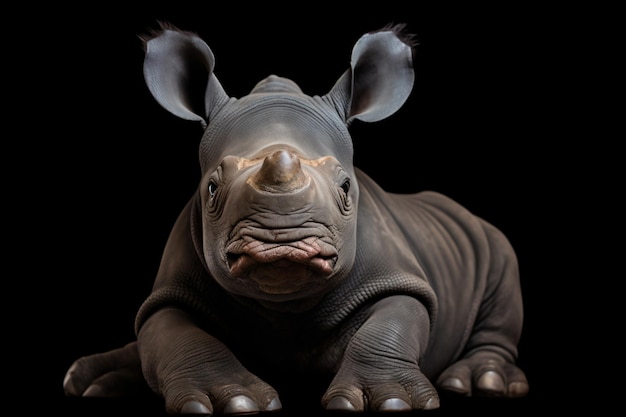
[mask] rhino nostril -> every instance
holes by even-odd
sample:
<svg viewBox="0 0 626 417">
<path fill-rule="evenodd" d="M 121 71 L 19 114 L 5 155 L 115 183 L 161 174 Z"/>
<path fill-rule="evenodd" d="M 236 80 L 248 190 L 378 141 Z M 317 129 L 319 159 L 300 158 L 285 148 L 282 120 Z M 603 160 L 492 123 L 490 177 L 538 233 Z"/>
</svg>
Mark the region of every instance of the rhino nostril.
<svg viewBox="0 0 626 417">
<path fill-rule="evenodd" d="M 241 256 L 241 254 L 237 254 L 230 252 L 228 253 L 227 254 L 227 263 L 230 269 L 231 266 L 234 265 Z"/>
</svg>

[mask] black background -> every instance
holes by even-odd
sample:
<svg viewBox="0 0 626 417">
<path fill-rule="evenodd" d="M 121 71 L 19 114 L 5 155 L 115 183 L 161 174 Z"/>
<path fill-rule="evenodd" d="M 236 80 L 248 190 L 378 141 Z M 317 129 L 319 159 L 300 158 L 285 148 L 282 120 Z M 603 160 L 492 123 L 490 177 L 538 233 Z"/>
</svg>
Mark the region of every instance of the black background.
<svg viewBox="0 0 626 417">
<path fill-rule="evenodd" d="M 370 124 L 356 122 L 351 128 L 355 146 L 355 163 L 391 192 L 416 192 L 429 189 L 447 194 L 504 231 L 518 252 L 526 316 L 518 361 L 530 380 L 530 396 L 521 400 L 442 399 L 442 408 L 428 415 L 526 413 L 538 409 L 560 409 L 574 402 L 559 389 L 553 377 L 562 360 L 566 317 L 561 288 L 563 277 L 555 272 L 556 250 L 560 245 L 558 196 L 563 172 L 548 168 L 559 155 L 552 143 L 554 94 L 557 86 L 551 65 L 559 56 L 558 43 L 546 35 L 545 27 L 553 23 L 542 8 L 518 8 L 512 5 L 483 7 L 454 5 L 425 6 L 421 4 L 362 6 L 338 13 L 334 8 L 305 3 L 280 9 L 268 4 L 251 7 L 236 3 L 217 6 L 197 2 L 193 7 L 180 2 L 170 8 L 100 6 L 40 9 L 13 36 L 22 44 L 8 66 L 17 73 L 13 80 L 27 79 L 13 105 L 18 108 L 21 142 L 29 156 L 21 168 L 29 179 L 11 205 L 27 222 L 9 219 L 9 227 L 18 229 L 19 275 L 11 281 L 19 283 L 19 320 L 8 319 L 8 328 L 20 343 L 10 344 L 22 358 L 9 365 L 18 369 L 13 387 L 27 399 L 20 403 L 40 411 L 58 410 L 67 415 L 165 415 L 157 398 L 118 402 L 65 398 L 62 389 L 63 374 L 77 357 L 118 347 L 134 338 L 133 321 L 136 310 L 150 290 L 168 233 L 178 213 L 194 191 L 199 177 L 197 147 L 202 131 L 198 124 L 178 119 L 161 108 L 150 96 L 142 77 L 143 52 L 138 36 L 162 20 L 202 35 L 217 58 L 215 72 L 229 96 L 242 97 L 262 78 L 272 73 L 294 79 L 308 95 L 324 95 L 349 65 L 351 48 L 361 35 L 390 23 L 405 23 L 418 40 L 415 63 L 416 80 L 412 95 L 402 109 L 384 121 Z M 324 414 L 315 404 L 282 401 L 289 406 L 281 415 Z"/>
</svg>

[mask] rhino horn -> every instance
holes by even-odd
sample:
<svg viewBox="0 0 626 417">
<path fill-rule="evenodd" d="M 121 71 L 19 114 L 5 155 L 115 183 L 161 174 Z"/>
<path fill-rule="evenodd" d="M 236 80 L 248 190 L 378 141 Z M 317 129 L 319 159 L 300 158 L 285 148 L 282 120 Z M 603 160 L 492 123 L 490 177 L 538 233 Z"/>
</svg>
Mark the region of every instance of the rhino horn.
<svg viewBox="0 0 626 417">
<path fill-rule="evenodd" d="M 261 167 L 250 179 L 250 184 L 257 189 L 262 191 L 280 193 L 294 192 L 302 188 L 308 184 L 309 180 L 308 176 L 303 172 L 299 158 L 293 153 L 287 150 L 278 150 L 267 156 L 264 160 Z"/>
</svg>

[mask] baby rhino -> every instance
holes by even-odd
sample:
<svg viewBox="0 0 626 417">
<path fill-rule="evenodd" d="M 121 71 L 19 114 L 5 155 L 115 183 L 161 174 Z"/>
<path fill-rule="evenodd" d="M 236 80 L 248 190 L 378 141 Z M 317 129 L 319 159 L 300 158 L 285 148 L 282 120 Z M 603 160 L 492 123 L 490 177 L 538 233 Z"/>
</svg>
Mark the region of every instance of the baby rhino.
<svg viewBox="0 0 626 417">
<path fill-rule="evenodd" d="M 77 358 L 66 374 L 63 387 L 68 396 L 122 396 L 145 384 L 162 397 L 169 414 L 240 414 L 281 410 L 278 387 L 286 381 L 295 391 L 307 389 L 306 381 L 324 381 L 319 400 L 322 409 L 350 411 L 400 411 L 438 408 L 440 389 L 467 395 L 518 397 L 528 394 L 526 374 L 516 366 L 523 319 L 522 299 L 516 254 L 501 231 L 444 195 L 429 191 L 412 194 L 388 193 L 353 164 L 353 144 L 348 128 L 353 121 L 375 122 L 394 114 L 405 102 L 414 84 L 412 37 L 403 25 L 390 25 L 362 36 L 353 47 L 350 66 L 324 96 L 308 96 L 293 81 L 272 74 L 258 83 L 246 97 L 230 97 L 215 76 L 212 50 L 195 34 L 164 24 L 145 38 L 144 74 L 148 89 L 163 108 L 181 118 L 201 123 L 205 130 L 198 146 L 202 179 L 172 228 L 152 290 L 141 306 L 135 320 L 136 340 L 115 350 Z"/>
</svg>

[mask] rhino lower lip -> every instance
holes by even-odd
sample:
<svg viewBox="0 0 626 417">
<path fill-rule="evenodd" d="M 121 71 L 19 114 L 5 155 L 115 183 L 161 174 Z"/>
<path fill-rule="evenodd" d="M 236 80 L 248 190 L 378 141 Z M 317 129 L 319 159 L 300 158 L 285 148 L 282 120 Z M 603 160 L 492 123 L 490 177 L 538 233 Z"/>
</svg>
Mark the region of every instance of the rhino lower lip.
<svg viewBox="0 0 626 417">
<path fill-rule="evenodd" d="M 230 267 L 233 276 L 255 284 L 258 290 L 268 295 L 275 296 L 286 296 L 310 291 L 311 288 L 318 288 L 321 282 L 332 273 L 332 266 L 330 261 L 319 257 L 313 257 L 304 262 L 299 262 L 284 258 L 279 259 L 269 262 L 260 262 L 248 254 L 238 255 Z"/>
<path fill-rule="evenodd" d="M 230 270 L 233 276 L 242 277 L 242 276 L 255 275 L 253 271 L 265 271 L 264 275 L 282 276 L 286 277 L 293 276 L 301 276 L 306 271 L 307 275 L 316 274 L 326 276 L 331 274 L 333 270 L 333 265 L 335 257 L 327 258 L 319 256 L 314 256 L 305 260 L 294 261 L 286 258 L 282 258 L 267 262 L 260 262 L 253 257 L 247 254 L 232 254 L 231 252 L 228 256 Z"/>
</svg>

